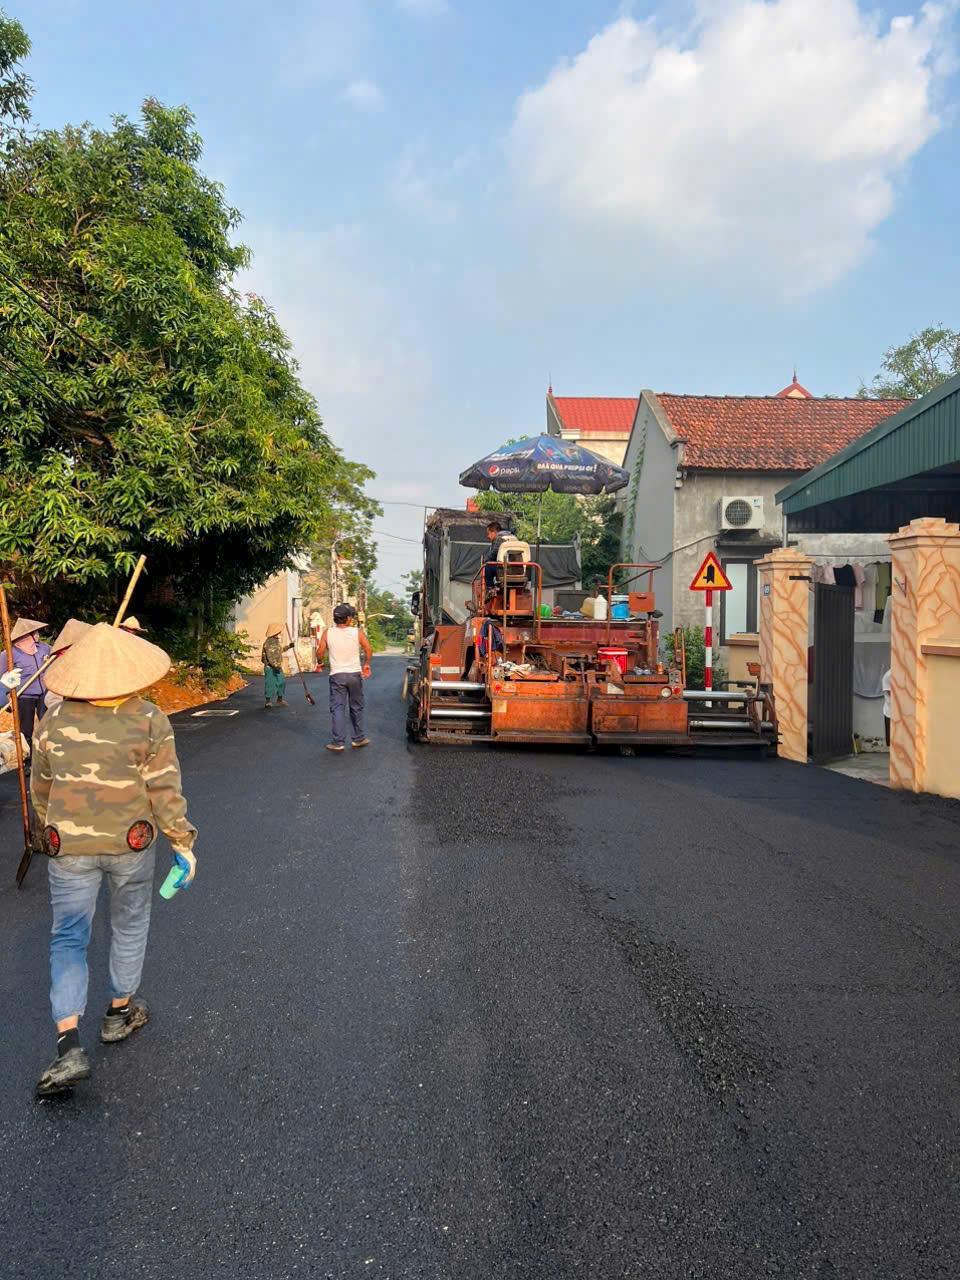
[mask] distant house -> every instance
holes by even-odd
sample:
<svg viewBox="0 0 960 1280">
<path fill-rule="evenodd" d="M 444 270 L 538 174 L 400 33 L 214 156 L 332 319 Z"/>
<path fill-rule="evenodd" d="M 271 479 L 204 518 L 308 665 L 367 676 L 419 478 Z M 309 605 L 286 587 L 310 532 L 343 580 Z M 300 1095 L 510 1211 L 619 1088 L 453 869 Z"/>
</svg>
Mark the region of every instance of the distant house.
<svg viewBox="0 0 960 1280">
<path fill-rule="evenodd" d="M 568 440 L 574 441 L 617 464 L 622 465 L 638 406 L 637 397 L 578 397 L 554 396 L 552 385 L 548 390 L 546 402 L 547 418 L 547 433 Z"/>
<path fill-rule="evenodd" d="M 655 580 L 658 607 L 664 612 L 661 627 L 703 623 L 703 597 L 689 591 L 690 582 L 708 550 L 717 553 L 735 587 L 720 599 L 718 641 L 722 647 L 730 635 L 757 631 L 757 576 L 753 561 L 783 542 L 783 515 L 774 495 L 793 479 L 838 451 L 904 407 L 910 401 L 815 398 L 794 377 L 793 382 L 773 397 L 656 394 L 645 389 L 639 398 L 623 465 L 631 472 L 631 484 L 619 494 L 619 505 L 624 515 L 622 559 L 663 564 Z M 862 565 L 891 558 L 884 536 L 839 534 L 790 537 L 790 542 L 827 565 L 834 562 Z"/>
<path fill-rule="evenodd" d="M 279 623 L 286 626 L 294 638 L 300 635 L 304 576 L 308 565 L 305 561 L 296 567 L 278 572 L 253 593 L 243 598 L 235 604 L 232 622 L 234 632 L 245 632 L 249 648 L 247 669 L 253 671 L 261 670 L 260 653 L 268 624 Z"/>
</svg>

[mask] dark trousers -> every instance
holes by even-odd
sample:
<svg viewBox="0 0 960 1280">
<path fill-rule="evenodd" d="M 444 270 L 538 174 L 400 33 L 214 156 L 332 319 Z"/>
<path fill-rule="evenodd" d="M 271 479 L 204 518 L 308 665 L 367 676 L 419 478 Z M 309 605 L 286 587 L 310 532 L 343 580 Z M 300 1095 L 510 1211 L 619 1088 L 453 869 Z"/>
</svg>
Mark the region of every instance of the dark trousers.
<svg viewBox="0 0 960 1280">
<path fill-rule="evenodd" d="M 42 698 L 25 695 L 18 699 L 18 705 L 20 728 L 22 735 L 31 746 L 32 751 L 32 736 L 36 720 L 42 718 L 44 711 Z"/>
<path fill-rule="evenodd" d="M 363 722 L 364 696 L 363 678 L 360 672 L 331 675 L 329 681 L 330 708 L 332 719 L 332 740 L 335 745 L 345 745 L 346 718 L 348 707 L 353 742 L 361 741 L 365 737 Z"/>
<path fill-rule="evenodd" d="M 885 727 L 885 735 L 886 745 L 890 747 L 890 717 L 884 715 Z"/>
</svg>

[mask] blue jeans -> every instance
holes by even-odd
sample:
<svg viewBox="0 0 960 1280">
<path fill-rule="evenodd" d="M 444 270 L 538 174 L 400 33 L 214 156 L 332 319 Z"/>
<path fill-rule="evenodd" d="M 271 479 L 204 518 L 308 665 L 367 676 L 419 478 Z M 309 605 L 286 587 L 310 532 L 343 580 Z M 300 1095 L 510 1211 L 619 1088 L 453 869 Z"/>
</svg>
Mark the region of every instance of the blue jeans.
<svg viewBox="0 0 960 1280">
<path fill-rule="evenodd" d="M 343 746 L 345 742 L 346 726 L 346 715 L 348 707 L 352 733 L 352 742 L 358 742 L 364 738 L 363 714 L 364 700 L 363 677 L 359 672 L 331 675 L 329 679 L 329 696 L 332 721 L 332 740 L 335 745 Z"/>
<path fill-rule="evenodd" d="M 109 967 L 110 999 L 120 999 L 135 994 L 140 983 L 149 927 L 156 852 L 156 845 L 145 851 L 97 857 L 66 856 L 49 860 L 48 867 L 53 920 L 50 948 L 52 1014 L 55 1022 L 83 1014 L 86 1006 L 88 983 L 87 949 L 101 881 L 106 875 L 110 891 L 111 938 Z"/>
</svg>

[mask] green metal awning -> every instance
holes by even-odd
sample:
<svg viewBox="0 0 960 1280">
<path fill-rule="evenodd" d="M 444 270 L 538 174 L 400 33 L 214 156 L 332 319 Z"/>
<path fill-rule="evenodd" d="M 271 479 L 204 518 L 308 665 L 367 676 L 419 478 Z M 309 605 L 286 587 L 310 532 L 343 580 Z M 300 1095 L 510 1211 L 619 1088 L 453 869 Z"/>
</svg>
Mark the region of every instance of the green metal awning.
<svg viewBox="0 0 960 1280">
<path fill-rule="evenodd" d="M 790 531 L 890 533 L 916 518 L 931 516 L 960 521 L 960 374 L 878 426 L 777 493 Z"/>
</svg>

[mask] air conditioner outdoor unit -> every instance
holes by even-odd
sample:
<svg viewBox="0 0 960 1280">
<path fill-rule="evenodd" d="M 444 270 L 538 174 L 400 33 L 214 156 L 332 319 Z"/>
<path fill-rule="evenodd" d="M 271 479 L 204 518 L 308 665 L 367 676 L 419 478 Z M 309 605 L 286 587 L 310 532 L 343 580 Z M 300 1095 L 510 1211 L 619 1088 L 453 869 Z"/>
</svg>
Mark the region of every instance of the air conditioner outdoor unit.
<svg viewBox="0 0 960 1280">
<path fill-rule="evenodd" d="M 721 498 L 719 504 L 719 527 L 723 530 L 757 530 L 763 528 L 763 497 L 757 496 L 726 495 Z"/>
</svg>

